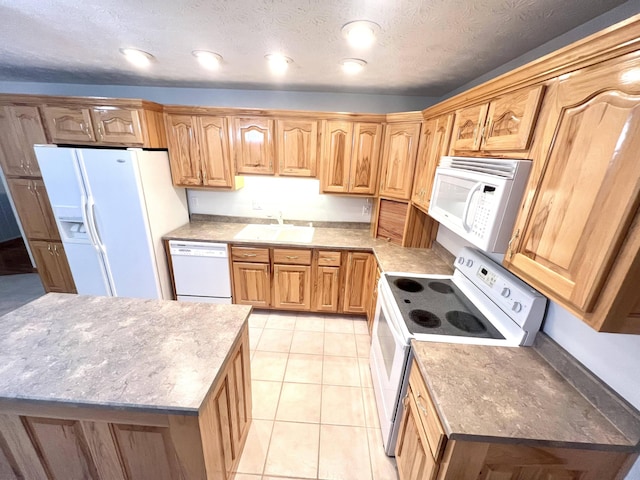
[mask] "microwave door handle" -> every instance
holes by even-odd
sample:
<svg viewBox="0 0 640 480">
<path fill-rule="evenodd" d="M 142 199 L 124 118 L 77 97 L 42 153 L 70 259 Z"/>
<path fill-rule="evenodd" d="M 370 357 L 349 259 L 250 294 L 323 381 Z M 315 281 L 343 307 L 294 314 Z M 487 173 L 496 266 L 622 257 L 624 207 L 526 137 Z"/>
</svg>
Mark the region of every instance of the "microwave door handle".
<svg viewBox="0 0 640 480">
<path fill-rule="evenodd" d="M 462 223 L 463 227 L 467 232 L 471 232 L 473 226 L 467 222 L 467 218 L 473 197 L 476 192 L 479 191 L 482 186 L 482 182 L 477 182 L 473 187 L 468 194 L 465 206 L 462 217 Z"/>
</svg>

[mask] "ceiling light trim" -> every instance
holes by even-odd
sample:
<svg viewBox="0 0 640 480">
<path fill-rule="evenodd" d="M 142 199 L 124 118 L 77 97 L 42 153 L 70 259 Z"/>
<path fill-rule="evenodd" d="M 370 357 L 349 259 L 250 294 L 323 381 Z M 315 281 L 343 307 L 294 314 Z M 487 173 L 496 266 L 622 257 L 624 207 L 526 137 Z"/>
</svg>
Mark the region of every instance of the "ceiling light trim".
<svg viewBox="0 0 640 480">
<path fill-rule="evenodd" d="M 341 60 L 340 64 L 344 73 L 351 75 L 354 75 L 361 72 L 368 63 L 364 60 L 356 58 L 347 58 L 342 60 Z"/>
<path fill-rule="evenodd" d="M 376 41 L 381 28 L 377 23 L 367 20 L 356 20 L 343 25 L 341 31 L 343 36 L 352 47 L 362 49 L 371 47 Z"/>
<path fill-rule="evenodd" d="M 223 57 L 219 54 L 211 51 L 205 50 L 193 50 L 192 54 L 198 61 L 202 67 L 208 70 L 217 70 L 223 62 Z"/>
<path fill-rule="evenodd" d="M 271 53 L 264 56 L 273 74 L 280 75 L 284 74 L 287 70 L 289 66 L 293 61 L 291 58 L 279 53 Z"/>
<path fill-rule="evenodd" d="M 120 48 L 119 51 L 130 63 L 139 68 L 146 68 L 150 66 L 153 61 L 155 61 L 155 57 L 151 54 L 145 51 L 135 48 L 127 47 L 125 48 Z"/>
</svg>

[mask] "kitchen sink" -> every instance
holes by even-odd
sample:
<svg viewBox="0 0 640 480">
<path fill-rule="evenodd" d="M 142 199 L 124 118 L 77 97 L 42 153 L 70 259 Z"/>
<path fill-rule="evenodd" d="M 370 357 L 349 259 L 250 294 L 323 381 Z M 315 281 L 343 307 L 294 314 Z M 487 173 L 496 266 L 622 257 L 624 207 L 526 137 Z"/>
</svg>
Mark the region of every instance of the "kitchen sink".
<svg viewBox="0 0 640 480">
<path fill-rule="evenodd" d="M 314 228 L 309 226 L 296 226 L 288 224 L 249 224 L 233 237 L 238 240 L 273 241 L 279 241 L 297 243 L 309 243 L 313 240 Z"/>
</svg>

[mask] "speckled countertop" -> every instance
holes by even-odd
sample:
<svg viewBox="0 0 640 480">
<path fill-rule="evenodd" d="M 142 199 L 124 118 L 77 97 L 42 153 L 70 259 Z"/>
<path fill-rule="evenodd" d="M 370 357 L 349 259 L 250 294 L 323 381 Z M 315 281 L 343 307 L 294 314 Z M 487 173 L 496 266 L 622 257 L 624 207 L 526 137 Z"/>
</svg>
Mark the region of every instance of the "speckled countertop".
<svg viewBox="0 0 640 480">
<path fill-rule="evenodd" d="M 188 414 L 196 414 L 207 393 L 214 382 L 227 355 L 249 316 L 252 307 L 245 306 L 86 296 L 50 293 L 0 318 L 0 399 L 43 401 L 76 406 L 99 406 L 140 411 Z"/>
<path fill-rule="evenodd" d="M 437 253 L 431 249 L 404 248 L 379 239 L 371 238 L 369 229 L 329 228 L 315 227 L 312 243 L 277 242 L 262 240 L 257 241 L 235 240 L 234 236 L 248 224 L 242 223 L 230 223 L 214 221 L 193 221 L 167 234 L 162 238 L 169 240 L 181 240 L 204 241 L 254 245 L 262 244 L 271 246 L 360 250 L 373 251 L 383 271 L 392 272 L 452 274 L 452 262 L 447 262 Z"/>
<path fill-rule="evenodd" d="M 538 445 L 637 451 L 640 431 L 625 436 L 593 405 L 532 348 L 497 347 L 448 343 L 411 341 L 417 363 L 433 398 L 447 436 L 452 439 L 480 441 L 528 443 Z"/>
</svg>

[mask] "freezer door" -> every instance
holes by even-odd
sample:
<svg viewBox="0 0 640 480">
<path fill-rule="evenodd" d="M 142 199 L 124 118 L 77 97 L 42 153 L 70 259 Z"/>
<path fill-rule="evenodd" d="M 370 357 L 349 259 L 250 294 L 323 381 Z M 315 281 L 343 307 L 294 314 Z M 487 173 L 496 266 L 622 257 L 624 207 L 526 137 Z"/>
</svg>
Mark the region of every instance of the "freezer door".
<svg viewBox="0 0 640 480">
<path fill-rule="evenodd" d="M 135 152 L 124 150 L 77 149 L 87 190 L 89 223 L 93 225 L 93 232 L 102 248 L 111 282 L 112 291 L 115 296 L 162 299 L 144 201 Z"/>
<path fill-rule="evenodd" d="M 86 244 L 73 243 L 71 244 L 65 244 L 65 251 L 76 287 L 77 293 L 83 295 L 88 295 L 111 296 L 109 285 L 102 267 L 99 256 L 92 245 Z"/>
</svg>

